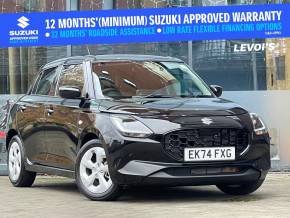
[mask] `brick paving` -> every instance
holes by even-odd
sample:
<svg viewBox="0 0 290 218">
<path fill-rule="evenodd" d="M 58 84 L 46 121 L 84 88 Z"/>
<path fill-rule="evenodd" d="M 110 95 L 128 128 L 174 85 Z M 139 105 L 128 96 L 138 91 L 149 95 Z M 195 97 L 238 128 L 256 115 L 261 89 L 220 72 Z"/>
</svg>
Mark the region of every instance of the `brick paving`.
<svg viewBox="0 0 290 218">
<path fill-rule="evenodd" d="M 277 218 L 290 218 L 290 174 L 277 173 L 273 173 L 268 176 L 266 181 L 262 188 L 254 194 L 242 197 L 227 196 L 216 189 L 215 186 L 193 187 L 166 188 L 162 189 L 158 188 L 134 188 L 124 191 L 123 195 L 116 201 L 110 202 L 94 202 L 87 199 L 78 192 L 73 180 L 60 177 L 41 176 L 37 178 L 36 182 L 32 188 L 15 188 L 10 185 L 7 177 L 0 177 L 0 217 L 3 218 L 9 217 L 13 218 L 18 217 L 24 218 L 25 217 L 57 218 L 68 217 L 72 218 L 76 217 L 81 218 L 91 217 L 138 218 L 146 217 L 150 218 L 155 217 L 212 217 L 235 218 L 244 217 L 266 218 L 270 217 Z"/>
</svg>

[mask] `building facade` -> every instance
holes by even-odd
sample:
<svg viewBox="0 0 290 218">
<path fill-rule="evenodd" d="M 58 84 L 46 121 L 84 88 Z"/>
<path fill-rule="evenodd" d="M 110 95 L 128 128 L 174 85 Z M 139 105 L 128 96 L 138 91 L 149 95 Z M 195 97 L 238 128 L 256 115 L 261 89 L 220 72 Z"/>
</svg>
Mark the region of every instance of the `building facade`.
<svg viewBox="0 0 290 218">
<path fill-rule="evenodd" d="M 120 53 L 137 54 L 148 54 L 177 57 L 185 61 L 189 65 L 209 84 L 219 84 L 229 93 L 229 97 L 236 100 L 242 91 L 248 92 L 260 99 L 260 93 L 269 93 L 280 96 L 279 90 L 284 90 L 290 97 L 290 94 L 286 91 L 290 89 L 290 39 L 253 39 L 249 40 L 209 40 L 154 43 L 122 44 L 109 44 L 83 45 L 52 46 L 48 47 L 32 47 L 8 48 L 0 49 L 0 95 L 11 94 L 20 94 L 25 93 L 30 85 L 33 81 L 40 67 L 48 62 L 61 58 L 69 56 L 93 54 L 116 54 Z M 201 6 L 243 5 L 256 4 L 267 4 L 290 3 L 290 0 L 179 0 L 2 0 L 0 3 L 0 13 L 41 12 L 83 10 L 126 9 L 155 8 L 184 7 L 191 6 Z M 257 108 L 253 99 L 253 102 L 244 101 L 245 107 L 252 108 L 259 110 L 267 110 L 260 112 L 269 120 L 271 132 L 277 141 L 273 144 L 283 147 L 286 152 L 290 145 L 290 138 L 280 141 L 281 133 L 280 128 L 284 128 L 284 124 L 271 124 L 271 119 L 268 119 L 268 111 L 272 109 Z M 248 51 L 236 51 L 238 47 L 244 44 L 265 44 L 272 43 L 276 45 L 275 49 L 271 49 Z M 286 117 L 283 122 L 288 122 L 288 126 L 285 124 L 289 129 L 290 118 Z M 285 162 L 290 163 L 290 151 L 289 156 L 285 158 Z M 4 161 L 3 154 L 0 157 L 0 163 Z M 290 103 L 283 106 L 285 108 L 290 108 Z M 278 152 L 279 148 L 272 149 Z"/>
<path fill-rule="evenodd" d="M 266 55 L 265 51 L 247 52 L 235 52 L 235 46 L 244 43 L 264 43 L 265 40 L 254 39 L 252 40 L 213 40 L 181 42 L 147 43 L 107 45 L 90 45 L 47 47 L 29 47 L 0 49 L 0 94 L 16 94 L 25 93 L 27 89 L 32 82 L 39 68 L 46 63 L 55 59 L 75 55 L 96 54 L 127 53 L 152 54 L 178 57 L 184 60 L 191 66 L 209 83 L 217 83 L 221 85 L 227 90 L 231 91 L 252 90 L 267 90 L 269 87 L 269 81 L 267 77 L 267 72 Z M 150 8 L 164 8 L 173 7 L 196 6 L 237 5 L 252 4 L 285 3 L 289 1 L 243 0 L 207 0 L 205 1 L 195 0 L 94 0 L 2 0 L 0 3 L 0 13 L 39 12 L 82 10 L 123 9 Z"/>
</svg>

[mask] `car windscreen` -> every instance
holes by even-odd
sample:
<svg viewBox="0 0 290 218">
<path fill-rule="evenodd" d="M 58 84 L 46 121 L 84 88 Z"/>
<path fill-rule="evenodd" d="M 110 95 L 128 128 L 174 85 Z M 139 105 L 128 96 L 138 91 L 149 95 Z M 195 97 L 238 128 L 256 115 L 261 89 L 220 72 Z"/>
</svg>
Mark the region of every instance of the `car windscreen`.
<svg viewBox="0 0 290 218">
<path fill-rule="evenodd" d="M 113 61 L 111 62 L 107 61 L 105 62 L 96 62 L 92 64 L 93 71 L 98 77 L 101 86 L 102 94 L 107 97 L 116 98 L 147 97 L 213 97 L 209 89 L 201 79 L 185 64 L 181 62 L 168 62 L 146 61 Z"/>
</svg>

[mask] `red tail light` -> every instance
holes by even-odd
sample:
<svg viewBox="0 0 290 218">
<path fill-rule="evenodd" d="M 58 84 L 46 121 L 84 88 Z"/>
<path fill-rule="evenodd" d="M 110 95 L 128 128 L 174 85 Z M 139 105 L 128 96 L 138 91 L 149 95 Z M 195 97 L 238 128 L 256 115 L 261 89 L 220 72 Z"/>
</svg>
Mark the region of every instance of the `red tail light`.
<svg viewBox="0 0 290 218">
<path fill-rule="evenodd" d="M 0 131 L 0 139 L 5 139 L 6 137 L 6 133 L 4 131 Z"/>
</svg>

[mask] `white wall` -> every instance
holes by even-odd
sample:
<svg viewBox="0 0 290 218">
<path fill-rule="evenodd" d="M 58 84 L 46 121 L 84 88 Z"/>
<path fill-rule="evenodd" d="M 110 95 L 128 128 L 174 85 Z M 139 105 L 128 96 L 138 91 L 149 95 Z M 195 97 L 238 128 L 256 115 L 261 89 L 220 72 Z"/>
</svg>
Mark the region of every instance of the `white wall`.
<svg viewBox="0 0 290 218">
<path fill-rule="evenodd" d="M 266 123 L 270 131 L 272 148 L 272 157 L 274 157 L 272 162 L 273 167 L 287 168 L 290 167 L 290 91 L 229 91 L 224 93 L 222 97 L 233 101 L 239 104 L 247 109 L 252 112 L 255 112 L 261 115 L 261 116 Z"/>
</svg>

